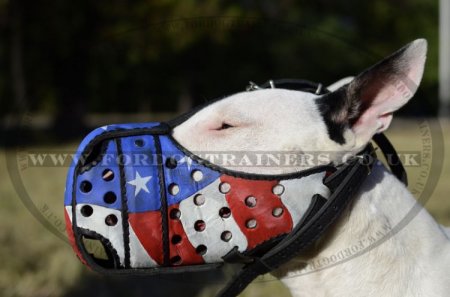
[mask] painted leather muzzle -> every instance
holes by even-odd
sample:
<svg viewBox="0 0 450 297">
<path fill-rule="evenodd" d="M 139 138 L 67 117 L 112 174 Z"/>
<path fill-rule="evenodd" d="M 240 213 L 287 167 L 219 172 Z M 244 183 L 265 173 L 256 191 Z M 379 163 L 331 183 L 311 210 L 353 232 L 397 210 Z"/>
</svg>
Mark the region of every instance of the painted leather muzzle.
<svg viewBox="0 0 450 297">
<path fill-rule="evenodd" d="M 192 267 L 206 269 L 218 266 L 229 253 L 236 250 L 243 254 L 251 254 L 292 231 L 301 220 L 314 194 L 327 198 L 331 192 L 322 182 L 326 172 L 335 169 L 329 166 L 319 166 L 309 170 L 283 175 L 261 175 L 232 171 L 212 164 L 185 149 L 171 137 L 171 126 L 161 123 L 134 124 L 111 125 L 96 129 L 85 138 L 78 149 L 75 160 L 69 171 L 65 197 L 65 214 L 67 230 L 70 242 L 81 261 L 95 270 L 121 272 L 127 271 L 153 273 L 184 271 Z"/>
</svg>

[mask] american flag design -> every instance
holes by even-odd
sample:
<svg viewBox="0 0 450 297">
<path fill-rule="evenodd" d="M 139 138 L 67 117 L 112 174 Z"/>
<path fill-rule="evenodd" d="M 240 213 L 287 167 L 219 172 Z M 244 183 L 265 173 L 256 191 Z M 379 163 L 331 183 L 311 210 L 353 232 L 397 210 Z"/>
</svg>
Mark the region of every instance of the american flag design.
<svg viewBox="0 0 450 297">
<path fill-rule="evenodd" d="M 75 170 L 75 164 L 70 169 L 66 187 L 65 214 L 68 237 L 81 260 L 85 262 L 75 242 L 73 227 L 93 232 L 106 239 L 120 263 L 120 267 L 139 268 L 159 267 L 164 265 L 164 221 L 167 221 L 169 265 L 176 266 L 223 262 L 222 257 L 236 247 L 241 252 L 250 251 L 271 239 L 290 232 L 300 220 L 311 202 L 311 197 L 316 194 L 329 197 L 329 189 L 321 183 L 326 172 L 316 173 L 296 179 L 277 180 L 259 180 L 242 178 L 223 173 L 201 164 L 187 156 L 169 135 L 139 134 L 139 129 L 151 129 L 159 124 L 142 124 L 112 125 L 94 130 L 81 144 L 78 155 L 81 157 L 85 147 L 98 137 L 116 131 L 128 130 L 137 131 L 134 135 L 103 140 L 103 151 L 86 170 Z M 136 154 L 142 159 L 154 161 L 158 145 L 161 149 L 161 164 L 135 165 L 133 158 Z M 163 212 L 161 194 L 165 194 L 167 211 Z M 117 159 L 125 164 L 121 167 L 116 163 Z M 167 216 L 163 221 L 164 212 Z"/>
</svg>

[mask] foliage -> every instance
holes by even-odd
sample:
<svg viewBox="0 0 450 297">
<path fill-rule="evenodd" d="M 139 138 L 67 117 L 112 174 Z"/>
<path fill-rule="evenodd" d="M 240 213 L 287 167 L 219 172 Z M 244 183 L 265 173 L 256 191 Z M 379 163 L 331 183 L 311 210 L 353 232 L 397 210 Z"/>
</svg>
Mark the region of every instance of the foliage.
<svg viewBox="0 0 450 297">
<path fill-rule="evenodd" d="M 18 5 L 13 6 L 12 1 L 0 3 L 0 30 L 6 38 L 0 46 L 0 62 L 7 67 L 0 67 L 0 113 L 11 112 L 17 91 L 12 90 L 15 78 L 11 76 L 9 67 L 12 48 L 10 44 L 16 34 L 21 35 L 24 76 L 26 91 L 26 105 L 32 111 L 54 114 L 68 128 L 82 124 L 80 117 L 84 112 L 126 112 L 173 111 L 181 108 L 183 97 L 188 107 L 221 95 L 242 90 L 249 80 L 262 82 L 270 78 L 292 77 L 309 79 L 329 83 L 343 76 L 357 73 L 407 42 L 419 37 L 428 38 L 430 51 L 424 82 L 419 94 L 422 98 L 410 104 L 405 112 L 416 115 L 432 114 L 436 111 L 437 65 L 437 1 L 418 0 L 408 1 L 324 1 L 244 1 L 239 5 L 229 1 L 179 1 L 167 0 L 151 1 L 139 0 L 131 2 L 117 0 L 105 2 L 83 0 L 79 1 L 45 1 L 15 0 Z M 19 29 L 12 24 L 14 15 L 21 15 Z"/>
</svg>

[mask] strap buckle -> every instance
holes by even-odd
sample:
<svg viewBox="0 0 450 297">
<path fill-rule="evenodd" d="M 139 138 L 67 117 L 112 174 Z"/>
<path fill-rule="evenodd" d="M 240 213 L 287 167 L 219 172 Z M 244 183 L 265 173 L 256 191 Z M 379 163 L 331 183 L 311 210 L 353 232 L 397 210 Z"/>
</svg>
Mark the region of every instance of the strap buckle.
<svg viewBox="0 0 450 297">
<path fill-rule="evenodd" d="M 246 91 L 251 91 L 265 89 L 266 87 L 258 85 L 252 81 L 249 81 L 249 85 L 246 87 Z M 263 85 L 266 85 L 268 83 L 271 89 L 274 89 L 275 87 L 275 82 L 272 80 L 270 80 Z"/>
</svg>

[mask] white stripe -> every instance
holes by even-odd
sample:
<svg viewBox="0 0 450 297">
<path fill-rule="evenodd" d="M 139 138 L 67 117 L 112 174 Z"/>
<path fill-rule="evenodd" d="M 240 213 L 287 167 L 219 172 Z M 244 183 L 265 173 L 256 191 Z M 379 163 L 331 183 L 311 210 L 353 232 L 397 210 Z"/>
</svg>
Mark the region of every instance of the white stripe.
<svg viewBox="0 0 450 297">
<path fill-rule="evenodd" d="M 140 241 L 137 237 L 130 223 L 129 227 L 130 257 L 130 264 L 132 268 L 147 267 L 154 267 L 158 266 L 155 260 L 150 256 L 142 245 Z"/>
<path fill-rule="evenodd" d="M 322 182 L 325 173 L 317 173 L 299 179 L 285 180 L 280 182 L 285 188 L 284 192 L 280 197 L 283 203 L 290 212 L 294 226 L 297 224 L 305 213 L 309 206 L 313 195 L 319 194 L 326 198 L 328 198 L 330 194 L 329 190 Z"/>
<path fill-rule="evenodd" d="M 122 265 L 124 264 L 124 249 L 123 236 L 122 221 L 121 212 L 118 210 L 90 204 L 77 204 L 76 208 L 76 212 L 77 226 L 83 228 L 88 229 L 97 233 L 108 239 L 111 243 L 114 249 L 116 250 Z M 93 208 L 93 212 L 91 216 L 85 217 L 81 214 L 80 210 L 84 205 L 88 205 Z M 106 225 L 105 220 L 106 217 L 111 214 L 115 215 L 118 220 L 117 224 L 113 226 Z"/>
<path fill-rule="evenodd" d="M 68 215 L 70 221 L 72 224 L 72 206 L 65 206 L 66 211 Z"/>
<path fill-rule="evenodd" d="M 181 216 L 180 218 L 187 236 L 194 247 L 204 244 L 207 248 L 207 252 L 202 256 L 206 263 L 219 262 L 223 262 L 222 257 L 228 253 L 233 247 L 237 246 L 239 251 L 243 251 L 248 247 L 247 239 L 238 226 L 232 215 L 226 219 L 219 216 L 219 210 L 223 207 L 229 207 L 224 194 L 219 192 L 220 179 L 218 179 L 200 191 L 185 200 L 181 201 L 180 206 Z M 194 229 L 194 225 L 197 220 L 203 220 L 206 224 L 205 231 L 199 232 Z M 198 194 L 203 194 L 205 198 L 205 203 L 200 206 L 195 205 L 193 197 Z M 230 241 L 226 242 L 221 239 L 221 234 L 225 231 L 229 231 L 233 234 Z"/>
</svg>

